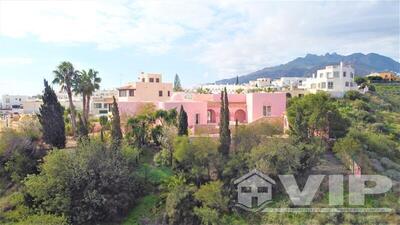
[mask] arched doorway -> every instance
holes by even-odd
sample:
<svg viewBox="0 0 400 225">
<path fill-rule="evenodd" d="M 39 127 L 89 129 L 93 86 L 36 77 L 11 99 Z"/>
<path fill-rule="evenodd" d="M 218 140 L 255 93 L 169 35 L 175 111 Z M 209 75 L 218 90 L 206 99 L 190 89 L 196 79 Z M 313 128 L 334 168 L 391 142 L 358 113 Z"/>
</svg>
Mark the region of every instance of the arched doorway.
<svg viewBox="0 0 400 225">
<path fill-rule="evenodd" d="M 210 109 L 207 111 L 207 122 L 210 123 L 216 123 L 216 114 L 214 110 Z"/>
<path fill-rule="evenodd" d="M 246 114 L 244 110 L 240 109 L 236 111 L 235 114 L 235 122 L 236 120 L 240 123 L 242 123 L 246 122 Z"/>
</svg>

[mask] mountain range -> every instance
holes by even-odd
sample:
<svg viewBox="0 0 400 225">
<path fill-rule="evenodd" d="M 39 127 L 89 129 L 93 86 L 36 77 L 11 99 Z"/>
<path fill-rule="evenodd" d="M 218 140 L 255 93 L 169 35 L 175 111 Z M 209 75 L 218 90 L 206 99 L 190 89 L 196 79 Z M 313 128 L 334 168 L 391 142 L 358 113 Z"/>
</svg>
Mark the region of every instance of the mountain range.
<svg viewBox="0 0 400 225">
<path fill-rule="evenodd" d="M 294 76 L 301 77 L 307 77 L 314 73 L 319 69 L 321 69 L 328 65 L 337 64 L 342 62 L 351 64 L 354 67 L 356 76 L 364 76 L 373 72 L 390 71 L 398 73 L 400 72 L 400 63 L 388 57 L 374 53 L 364 54 L 360 53 L 356 53 L 348 55 L 341 55 L 334 53 L 330 54 L 329 53 L 322 55 L 308 54 L 304 57 L 297 58 L 287 63 L 276 66 L 263 68 L 263 69 L 244 75 L 239 76 L 239 83 L 246 83 L 252 80 L 263 77 L 274 78 Z M 217 84 L 232 84 L 236 82 L 236 77 L 221 80 L 214 82 Z"/>
</svg>

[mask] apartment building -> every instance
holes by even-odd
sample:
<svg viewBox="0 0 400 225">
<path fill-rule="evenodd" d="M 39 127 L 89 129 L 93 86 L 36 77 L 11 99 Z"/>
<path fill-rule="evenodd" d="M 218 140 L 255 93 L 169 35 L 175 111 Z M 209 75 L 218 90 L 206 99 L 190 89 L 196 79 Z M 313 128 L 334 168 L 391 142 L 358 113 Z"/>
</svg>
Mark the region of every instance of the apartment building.
<svg viewBox="0 0 400 225">
<path fill-rule="evenodd" d="M 350 65 L 346 65 L 342 62 L 338 65 L 331 65 L 327 66 L 323 69 L 319 70 L 314 74 L 313 74 L 311 78 L 307 79 L 307 90 L 311 93 L 315 93 L 319 91 L 324 91 L 329 93 L 333 97 L 343 97 L 344 93 L 350 90 L 357 90 L 357 86 L 354 80 L 354 68 Z"/>
</svg>

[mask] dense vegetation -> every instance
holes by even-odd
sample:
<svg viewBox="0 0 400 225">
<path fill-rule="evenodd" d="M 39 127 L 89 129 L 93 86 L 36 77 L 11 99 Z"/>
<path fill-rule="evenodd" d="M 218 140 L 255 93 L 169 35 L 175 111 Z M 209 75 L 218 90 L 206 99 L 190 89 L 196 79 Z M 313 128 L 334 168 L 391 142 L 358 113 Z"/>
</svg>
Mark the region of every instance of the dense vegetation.
<svg viewBox="0 0 400 225">
<path fill-rule="evenodd" d="M 34 119 L 17 130 L 8 130 L 0 134 L 0 224 L 199 224 L 343 224 L 395 224 L 399 219 L 398 193 L 392 191 L 385 194 L 368 198 L 365 207 L 387 207 L 398 210 L 394 213 L 380 214 L 363 214 L 341 213 L 322 214 L 314 213 L 258 213 L 245 211 L 236 207 L 236 188 L 233 181 L 255 168 L 278 181 L 278 174 L 294 174 L 299 184 L 304 184 L 310 173 L 335 173 L 319 169 L 328 155 L 335 155 L 340 167 L 350 173 L 351 167 L 355 161 L 365 174 L 382 174 L 400 182 L 400 133 L 399 86 L 375 85 L 375 91 L 364 94 L 354 91 L 346 93 L 343 99 L 334 99 L 323 93 L 313 94 L 289 100 L 287 113 L 291 129 L 285 135 L 281 125 L 262 121 L 243 126 L 229 126 L 229 116 L 227 92 L 221 93 L 220 137 L 194 136 L 188 128 L 187 117 L 184 108 L 169 110 L 157 110 L 153 104 L 144 104 L 135 116 L 126 118 L 119 116 L 118 105 L 114 99 L 112 116 L 98 119 L 85 118 L 85 112 L 74 112 L 74 117 L 70 108 L 64 115 L 64 120 L 60 120 L 61 113 L 50 88 L 46 84 L 45 95 L 53 106 L 44 104 L 43 108 L 49 107 L 55 110 L 40 114 L 40 120 Z M 47 132 L 60 127 L 46 126 L 45 118 L 57 118 L 60 123 L 65 122 L 65 130 L 72 126 L 72 116 L 77 119 L 75 134 L 77 142 L 76 146 L 64 149 L 51 141 L 58 139 L 61 132 Z M 273 201 L 269 207 L 294 207 L 280 184 L 273 188 Z M 311 207 L 328 207 L 327 185 L 322 185 L 313 202 Z M 66 64 L 59 68 L 59 73 L 67 76 L 72 84 L 78 81 L 68 77 L 75 72 L 72 65 Z M 100 132 L 94 132 L 92 128 L 95 122 L 101 126 Z"/>
</svg>

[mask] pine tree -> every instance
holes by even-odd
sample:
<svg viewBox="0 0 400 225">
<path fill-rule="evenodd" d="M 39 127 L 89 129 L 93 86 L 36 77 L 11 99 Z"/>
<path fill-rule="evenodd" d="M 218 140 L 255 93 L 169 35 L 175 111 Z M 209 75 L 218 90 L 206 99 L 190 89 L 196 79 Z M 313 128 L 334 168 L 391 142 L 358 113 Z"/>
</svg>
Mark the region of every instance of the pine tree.
<svg viewBox="0 0 400 225">
<path fill-rule="evenodd" d="M 112 136 L 112 146 L 116 148 L 120 146 L 121 144 L 122 137 L 122 133 L 120 123 L 120 117 L 119 112 L 118 105 L 116 101 L 115 97 L 113 97 L 112 117 L 111 138 Z"/>
<path fill-rule="evenodd" d="M 184 109 L 182 105 L 181 106 L 179 115 L 178 128 L 178 134 L 179 136 L 188 135 L 188 119 L 187 114 Z"/>
<path fill-rule="evenodd" d="M 174 82 L 174 86 L 173 90 L 177 92 L 182 91 L 183 91 L 181 84 L 180 78 L 179 77 L 177 73 L 175 76 Z"/>
<path fill-rule="evenodd" d="M 226 88 L 225 88 L 223 92 L 221 94 L 221 108 L 220 113 L 221 111 L 220 120 L 220 128 L 219 126 L 220 141 L 219 152 L 224 156 L 228 156 L 229 154 L 230 147 L 231 143 L 231 133 L 229 127 L 229 114 L 230 116 L 229 109 L 229 105 Z"/>
<path fill-rule="evenodd" d="M 51 145 L 60 149 L 65 148 L 66 141 L 65 132 L 65 125 L 63 116 L 64 112 L 64 108 L 60 104 L 54 91 L 48 84 L 47 80 L 44 80 L 44 87 L 45 85 L 44 93 L 42 97 L 43 104 L 41 105 L 38 116 L 40 124 L 41 124 L 43 133 L 43 140 L 47 143 Z"/>
</svg>

